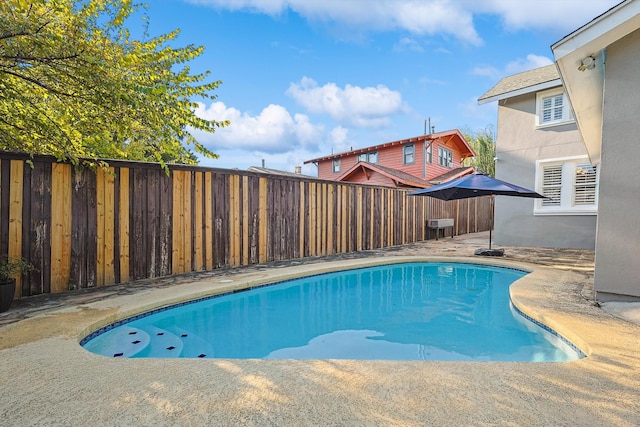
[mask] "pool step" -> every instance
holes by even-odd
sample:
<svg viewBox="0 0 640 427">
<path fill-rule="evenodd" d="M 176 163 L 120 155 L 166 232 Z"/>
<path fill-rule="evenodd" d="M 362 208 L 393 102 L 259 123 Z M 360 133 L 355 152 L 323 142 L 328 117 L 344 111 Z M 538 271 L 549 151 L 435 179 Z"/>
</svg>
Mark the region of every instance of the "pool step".
<svg viewBox="0 0 640 427">
<path fill-rule="evenodd" d="M 150 341 L 144 350 L 138 353 L 137 357 L 146 357 L 171 358 L 180 357 L 183 349 L 183 343 L 180 337 L 169 331 L 151 325 L 146 326 L 146 330 L 150 337 Z"/>
<path fill-rule="evenodd" d="M 89 351 L 106 356 L 128 358 L 137 356 L 146 349 L 151 341 L 149 334 L 143 330 L 125 325 L 123 325 L 97 337 L 97 338 L 89 342 L 85 347 Z"/>
<path fill-rule="evenodd" d="M 214 353 L 213 348 L 209 342 L 197 335 L 187 330 L 174 326 L 166 328 L 181 339 L 183 346 L 182 352 L 180 357 L 189 358 L 199 358 L 212 357 Z"/>
</svg>

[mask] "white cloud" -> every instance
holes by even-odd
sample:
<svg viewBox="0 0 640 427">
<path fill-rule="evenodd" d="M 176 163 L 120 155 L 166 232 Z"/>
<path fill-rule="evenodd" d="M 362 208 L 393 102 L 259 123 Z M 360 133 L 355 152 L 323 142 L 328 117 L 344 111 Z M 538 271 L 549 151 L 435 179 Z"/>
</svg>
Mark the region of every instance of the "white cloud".
<svg viewBox="0 0 640 427">
<path fill-rule="evenodd" d="M 193 3 L 229 10 L 242 10 L 273 15 L 281 14 L 289 9 L 310 21 L 327 23 L 339 27 L 343 27 L 362 32 L 396 30 L 409 32 L 415 35 L 432 35 L 443 34 L 477 46 L 482 43 L 474 27 L 472 13 L 459 7 L 458 1 L 448 0 L 336 0 L 313 1 L 309 0 L 187 0 Z"/>
<path fill-rule="evenodd" d="M 343 36 L 359 32 L 399 30 L 418 36 L 444 35 L 472 45 L 479 45 L 483 43 L 474 24 L 474 18 L 480 15 L 497 15 L 508 30 L 533 29 L 549 29 L 570 32 L 616 5 L 621 0 L 420 0 L 284 0 L 186 0 L 192 3 L 235 11 L 247 11 L 275 16 L 290 10 L 311 21 L 324 23 L 352 31 L 342 31 Z"/>
<path fill-rule="evenodd" d="M 328 83 L 322 86 L 318 86 L 317 82 L 310 78 L 304 76 L 299 83 L 292 83 L 286 93 L 311 113 L 318 114 L 329 114 L 337 123 L 346 123 L 357 127 L 374 128 L 388 126 L 392 115 L 406 110 L 400 92 L 394 91 L 383 85 L 364 88 L 347 84 L 344 88 L 340 88 L 334 83 Z"/>
<path fill-rule="evenodd" d="M 193 131 L 195 138 L 221 157 L 217 159 L 199 158 L 202 166 L 246 169 L 251 166 L 261 166 L 263 159 L 267 168 L 295 172 L 295 166 L 301 166 L 304 174 L 316 176 L 318 170 L 312 165 L 303 165 L 303 161 L 327 155 L 332 152 L 341 152 L 349 149 L 349 130 L 341 126 L 337 126 L 327 131 L 323 125 L 315 124 L 304 114 L 291 114 L 282 106 L 273 104 L 266 107 L 257 115 L 252 115 L 232 107 L 228 107 L 222 102 L 215 102 L 207 106 L 201 103 L 195 112 L 198 117 L 219 120 L 230 120 L 231 124 L 227 127 L 218 129 L 213 135 L 199 131 Z"/>
<path fill-rule="evenodd" d="M 447 84 L 447 82 L 443 80 L 433 79 L 425 76 L 418 79 L 419 83 L 424 86 L 443 86 Z"/>
<path fill-rule="evenodd" d="M 231 122 L 230 126 L 216 130 L 215 134 L 210 134 L 202 132 L 193 132 L 199 141 L 214 151 L 218 149 L 233 149 L 254 150 L 267 153 L 283 153 L 295 147 L 317 148 L 318 143 L 322 141 L 325 132 L 323 126 L 311 123 L 308 116 L 301 114 L 292 115 L 282 106 L 272 104 L 266 107 L 256 116 L 241 112 L 233 107 L 227 107 L 223 102 L 214 102 L 207 107 L 200 103 L 195 112 L 197 116 L 208 119 L 227 120 Z"/>
<path fill-rule="evenodd" d="M 466 5 L 477 12 L 495 14 L 500 16 L 506 28 L 511 30 L 526 29 L 553 29 L 571 32 L 617 4 L 622 0 L 520 0 L 516 1 L 512 0 L 465 0 Z"/>
<path fill-rule="evenodd" d="M 420 44 L 419 42 L 412 38 L 406 37 L 402 37 L 394 46 L 394 50 L 398 52 L 410 51 L 415 52 L 420 52 L 418 53 L 424 52 L 424 48 Z"/>
<path fill-rule="evenodd" d="M 550 58 L 533 54 L 529 54 L 524 58 L 518 58 L 507 63 L 503 70 L 492 66 L 483 65 L 475 67 L 471 70 L 471 74 L 486 77 L 492 80 L 498 80 L 504 76 L 511 75 L 530 70 L 552 64 L 553 62 Z"/>
<path fill-rule="evenodd" d="M 497 80 L 505 74 L 500 70 L 492 66 L 484 65 L 474 67 L 471 71 L 471 74 L 480 76 L 487 77 L 493 80 Z"/>
<path fill-rule="evenodd" d="M 350 150 L 348 135 L 349 137 L 349 130 L 341 126 L 338 126 L 331 130 L 328 140 L 328 142 L 332 148 L 334 153 Z"/>
<path fill-rule="evenodd" d="M 553 62 L 550 58 L 533 54 L 529 54 L 524 58 L 519 58 L 515 60 L 508 63 L 505 68 L 505 71 L 508 75 L 522 72 L 552 64 Z"/>
<path fill-rule="evenodd" d="M 489 122 L 497 116 L 497 103 L 494 102 L 482 105 L 479 105 L 477 101 L 477 97 L 472 97 L 465 102 L 457 105 L 462 116 L 469 119 L 474 119 L 477 123 L 481 119 Z"/>
<path fill-rule="evenodd" d="M 277 15 L 282 13 L 288 7 L 290 2 L 287 0 L 187 0 L 189 3 L 205 5 L 232 10 L 246 10 L 252 12 L 263 13 L 270 15 Z"/>
<path fill-rule="evenodd" d="M 449 50 L 443 47 L 439 47 L 434 50 L 435 54 L 436 53 L 448 55 L 452 54 L 453 53 Z"/>
</svg>

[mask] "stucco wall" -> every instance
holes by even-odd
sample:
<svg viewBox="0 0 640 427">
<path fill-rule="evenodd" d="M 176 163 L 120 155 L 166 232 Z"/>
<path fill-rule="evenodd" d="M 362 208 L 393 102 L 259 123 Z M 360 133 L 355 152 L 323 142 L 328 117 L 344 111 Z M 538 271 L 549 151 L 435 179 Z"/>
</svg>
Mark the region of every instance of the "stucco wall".
<svg viewBox="0 0 640 427">
<path fill-rule="evenodd" d="M 535 121 L 536 93 L 532 93 L 500 101 L 498 110 L 496 178 L 535 190 L 535 176 L 536 160 L 585 155 L 587 154 L 575 123 L 536 129 Z M 494 242 L 498 245 L 507 245 L 594 249 L 595 241 L 596 215 L 556 215 L 534 216 L 534 199 L 501 196 L 496 198 L 495 213 Z"/>
<path fill-rule="evenodd" d="M 599 300 L 624 299 L 621 295 L 640 296 L 640 123 L 638 115 L 640 105 L 640 29 L 633 33 L 607 48 L 603 122 L 602 155 L 600 182 L 599 216 L 597 238 L 597 255 L 594 282 L 597 295 Z"/>
</svg>

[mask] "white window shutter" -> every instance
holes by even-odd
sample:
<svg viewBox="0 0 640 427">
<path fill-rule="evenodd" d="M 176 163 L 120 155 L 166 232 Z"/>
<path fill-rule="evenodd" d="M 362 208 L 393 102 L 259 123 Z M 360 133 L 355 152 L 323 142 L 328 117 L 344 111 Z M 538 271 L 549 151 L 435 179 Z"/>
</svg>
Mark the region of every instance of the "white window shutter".
<svg viewBox="0 0 640 427">
<path fill-rule="evenodd" d="M 561 202 L 562 178 L 562 164 L 545 166 L 544 165 L 543 170 L 542 195 L 546 197 L 542 201 L 542 206 L 560 206 Z"/>
<path fill-rule="evenodd" d="M 554 97 L 554 120 L 562 120 L 563 118 L 563 95 L 561 94 Z"/>
<path fill-rule="evenodd" d="M 542 123 L 546 122 L 551 121 L 552 115 L 551 117 L 552 105 L 552 97 L 548 97 L 543 99 L 542 112 Z"/>
<path fill-rule="evenodd" d="M 573 201 L 574 205 L 596 205 L 596 192 L 597 172 L 596 168 L 586 161 L 585 163 L 576 164 L 574 187 L 574 199 Z"/>
</svg>

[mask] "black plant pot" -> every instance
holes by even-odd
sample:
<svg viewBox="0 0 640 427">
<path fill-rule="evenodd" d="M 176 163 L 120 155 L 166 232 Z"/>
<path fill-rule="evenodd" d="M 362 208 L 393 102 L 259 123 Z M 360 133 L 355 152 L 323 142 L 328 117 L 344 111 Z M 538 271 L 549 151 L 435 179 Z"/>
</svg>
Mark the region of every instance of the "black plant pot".
<svg viewBox="0 0 640 427">
<path fill-rule="evenodd" d="M 9 279 L 3 279 L 0 283 L 0 312 L 4 312 L 8 310 L 13 301 L 15 292 L 16 281 L 13 277 Z"/>
</svg>

